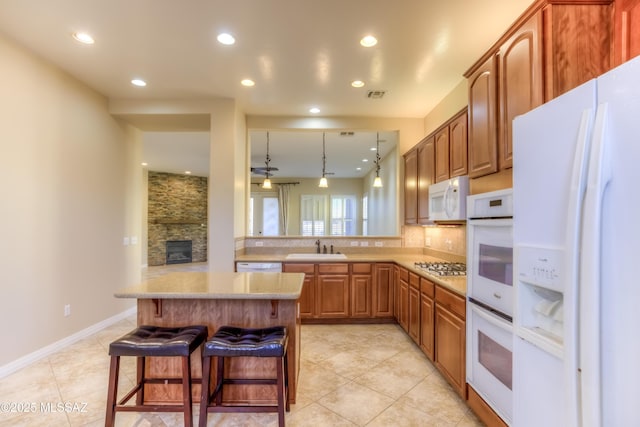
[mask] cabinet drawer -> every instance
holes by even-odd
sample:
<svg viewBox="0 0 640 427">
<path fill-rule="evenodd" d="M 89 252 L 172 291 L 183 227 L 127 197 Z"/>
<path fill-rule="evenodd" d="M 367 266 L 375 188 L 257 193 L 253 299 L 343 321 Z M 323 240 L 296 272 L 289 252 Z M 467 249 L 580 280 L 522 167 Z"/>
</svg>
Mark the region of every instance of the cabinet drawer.
<svg viewBox="0 0 640 427">
<path fill-rule="evenodd" d="M 372 264 L 368 263 L 356 263 L 352 264 L 352 273 L 361 274 L 367 274 L 372 272 Z"/>
<path fill-rule="evenodd" d="M 426 295 L 432 299 L 435 297 L 435 287 L 434 283 L 426 279 L 422 278 L 420 278 L 420 282 L 421 292 L 422 293 Z"/>
<path fill-rule="evenodd" d="M 458 316 L 463 319 L 465 319 L 465 299 L 439 286 L 435 286 L 435 297 L 436 303 L 442 306 Z"/>
<path fill-rule="evenodd" d="M 302 264 L 294 263 L 288 264 L 290 263 L 285 263 L 283 266 L 283 272 L 292 272 L 303 273 L 314 274 L 314 264 Z"/>
<path fill-rule="evenodd" d="M 318 274 L 348 274 L 349 270 L 349 264 L 345 263 L 333 263 L 329 264 L 325 263 L 319 263 L 318 266 Z"/>
<path fill-rule="evenodd" d="M 409 272 L 408 270 L 403 268 L 399 268 L 398 272 L 399 276 L 399 279 L 404 281 L 407 282 L 409 281 Z"/>
<path fill-rule="evenodd" d="M 410 286 L 419 290 L 420 288 L 420 276 L 416 275 L 418 274 L 412 273 L 410 271 L 409 276 L 409 282 Z"/>
</svg>

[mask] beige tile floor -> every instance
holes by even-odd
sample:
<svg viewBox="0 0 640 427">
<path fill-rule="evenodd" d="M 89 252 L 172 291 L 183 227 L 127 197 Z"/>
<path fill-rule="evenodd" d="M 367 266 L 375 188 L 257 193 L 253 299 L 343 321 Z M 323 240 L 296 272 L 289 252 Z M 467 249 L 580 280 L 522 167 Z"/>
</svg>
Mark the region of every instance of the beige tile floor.
<svg viewBox="0 0 640 427">
<path fill-rule="evenodd" d="M 286 416 L 287 426 L 460 426 L 478 426 L 482 425 L 419 349 L 397 325 L 384 324 L 380 325 L 303 325 L 301 333 L 301 364 L 297 402 Z M 7 412 L 0 406 L 0 426 L 104 426 L 109 359 L 107 353 L 109 343 L 135 327 L 135 316 L 131 316 L 36 363 L 0 380 L 0 403 L 9 402 L 33 408 L 34 412 Z M 182 415 L 170 413 L 117 413 L 116 426 L 182 426 Z M 209 414 L 208 426 L 238 426 L 267 427 L 277 426 L 277 416 L 273 414 Z M 132 358 L 124 358 L 121 373 L 121 390 L 129 389 L 133 384 L 135 369 Z M 46 411 L 49 402 L 56 409 L 58 404 L 67 403 L 67 410 Z"/>
</svg>

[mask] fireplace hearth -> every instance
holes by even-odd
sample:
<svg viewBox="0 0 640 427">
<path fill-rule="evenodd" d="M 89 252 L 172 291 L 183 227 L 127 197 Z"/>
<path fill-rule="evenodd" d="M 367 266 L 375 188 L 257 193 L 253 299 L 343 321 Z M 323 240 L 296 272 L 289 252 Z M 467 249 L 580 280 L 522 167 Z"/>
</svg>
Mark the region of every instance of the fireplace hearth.
<svg viewBox="0 0 640 427">
<path fill-rule="evenodd" d="M 192 261 L 192 240 L 173 240 L 169 241 L 166 241 L 166 264 L 191 263 Z"/>
</svg>

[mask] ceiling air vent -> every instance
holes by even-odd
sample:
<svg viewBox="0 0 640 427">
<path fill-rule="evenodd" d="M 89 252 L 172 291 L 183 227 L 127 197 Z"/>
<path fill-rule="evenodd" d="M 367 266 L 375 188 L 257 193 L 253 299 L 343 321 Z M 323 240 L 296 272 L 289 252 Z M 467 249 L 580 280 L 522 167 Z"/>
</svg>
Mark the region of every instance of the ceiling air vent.
<svg viewBox="0 0 640 427">
<path fill-rule="evenodd" d="M 354 134 L 354 132 L 352 131 L 342 131 L 341 133 L 340 131 L 340 136 L 353 136 Z"/>
<path fill-rule="evenodd" d="M 386 92 L 383 90 L 372 90 L 367 92 L 367 97 L 371 99 L 380 99 L 384 96 Z"/>
</svg>

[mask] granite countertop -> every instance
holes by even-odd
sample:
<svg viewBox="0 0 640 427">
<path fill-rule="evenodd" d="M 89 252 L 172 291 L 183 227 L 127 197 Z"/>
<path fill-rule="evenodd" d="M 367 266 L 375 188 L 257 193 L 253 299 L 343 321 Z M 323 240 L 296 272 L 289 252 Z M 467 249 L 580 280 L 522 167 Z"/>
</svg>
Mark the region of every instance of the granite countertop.
<svg viewBox="0 0 640 427">
<path fill-rule="evenodd" d="M 119 298 L 156 299 L 276 299 L 280 300 L 289 299 L 298 299 L 301 293 L 304 279 L 304 273 L 252 273 L 214 272 L 174 272 L 154 278 L 137 285 L 122 289 L 113 295 Z"/>
<path fill-rule="evenodd" d="M 331 263 L 350 262 L 392 262 L 397 264 L 420 276 L 425 278 L 464 297 L 466 296 L 466 287 L 467 281 L 465 276 L 438 276 L 429 274 L 422 270 L 415 267 L 414 262 L 441 262 L 446 260 L 428 255 L 412 254 L 390 254 L 345 254 L 346 259 L 331 259 L 323 260 L 313 259 L 303 260 L 299 259 L 295 260 L 287 259 L 287 254 L 261 254 L 241 255 L 236 257 L 236 262 L 266 262 L 301 263 L 318 263 L 327 262 Z"/>
</svg>

